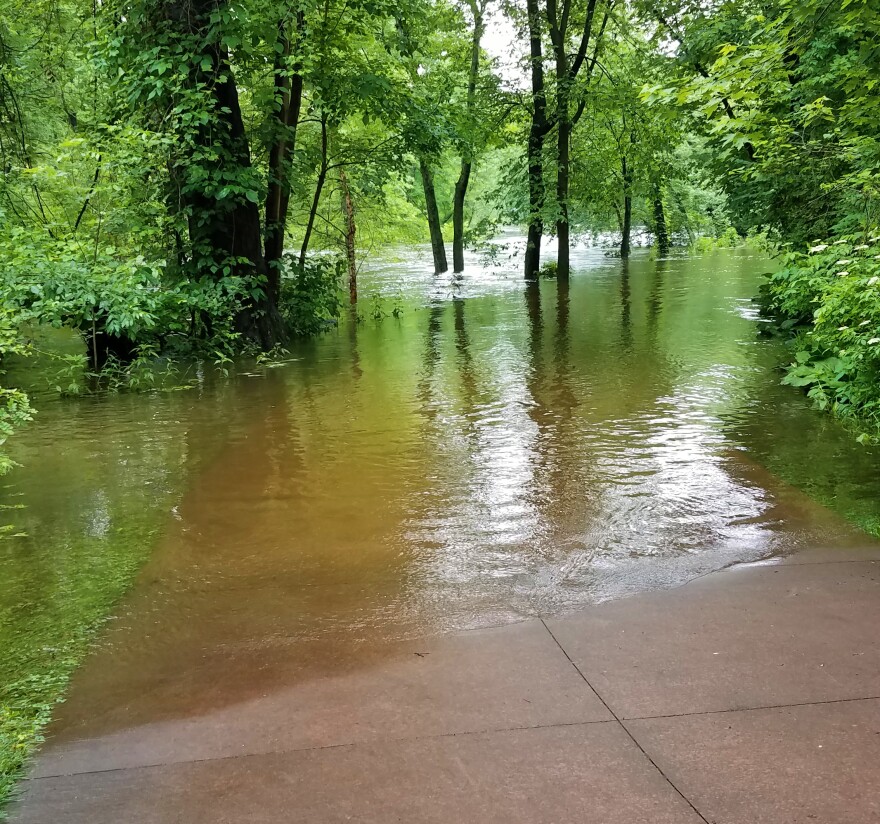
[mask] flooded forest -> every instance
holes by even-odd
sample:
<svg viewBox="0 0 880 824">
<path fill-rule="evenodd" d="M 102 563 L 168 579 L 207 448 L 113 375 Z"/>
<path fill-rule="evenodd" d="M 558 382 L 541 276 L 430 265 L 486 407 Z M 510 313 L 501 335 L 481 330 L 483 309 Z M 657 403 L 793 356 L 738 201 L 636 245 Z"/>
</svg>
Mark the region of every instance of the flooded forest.
<svg viewBox="0 0 880 824">
<path fill-rule="evenodd" d="M 730 565 L 778 558 L 808 547 L 858 547 L 880 535 L 880 11 L 874 2 L 691 2 L 680 0 L 5 0 L 0 15 L 0 815 L 81 664 L 92 730 L 113 731 L 123 722 L 104 707 L 99 682 L 135 715 L 164 720 L 258 694 L 280 675 L 263 658 L 237 692 L 186 689 L 190 661 L 222 676 L 226 660 L 295 645 L 305 668 L 333 671 L 328 644 L 365 656 L 387 642 L 504 625 L 677 585 Z M 135 670 L 149 688 L 129 695 L 125 677 Z"/>
</svg>

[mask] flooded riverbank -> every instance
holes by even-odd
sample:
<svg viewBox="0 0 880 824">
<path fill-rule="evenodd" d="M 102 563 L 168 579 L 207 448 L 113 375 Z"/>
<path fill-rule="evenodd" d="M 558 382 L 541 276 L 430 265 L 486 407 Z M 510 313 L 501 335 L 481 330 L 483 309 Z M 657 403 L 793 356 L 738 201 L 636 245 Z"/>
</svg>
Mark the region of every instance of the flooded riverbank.
<svg viewBox="0 0 880 824">
<path fill-rule="evenodd" d="M 141 571 L 106 638 L 115 662 L 179 669 L 203 651 L 332 638 L 354 644 L 505 623 L 677 583 L 733 563 L 787 554 L 809 546 L 851 546 L 872 541 L 851 523 L 876 524 L 880 509 L 877 451 L 860 446 L 835 420 L 811 410 L 801 394 L 778 385 L 779 344 L 759 338 L 752 301 L 767 261 L 741 251 L 655 261 L 642 254 L 627 264 L 586 248 L 576 255 L 570 285 L 547 280 L 525 289 L 514 261 L 475 269 L 461 278 L 432 276 L 426 260 L 377 266 L 363 276 L 361 318 L 293 348 L 286 363 L 247 367 L 226 380 L 207 374 L 189 391 L 40 402 L 40 417 L 11 444 L 21 467 L 3 481 L 4 520 L 13 527 L 0 545 L 0 643 L 4 649 L 0 685 L 46 670 L 80 632 L 107 613 Z"/>
</svg>

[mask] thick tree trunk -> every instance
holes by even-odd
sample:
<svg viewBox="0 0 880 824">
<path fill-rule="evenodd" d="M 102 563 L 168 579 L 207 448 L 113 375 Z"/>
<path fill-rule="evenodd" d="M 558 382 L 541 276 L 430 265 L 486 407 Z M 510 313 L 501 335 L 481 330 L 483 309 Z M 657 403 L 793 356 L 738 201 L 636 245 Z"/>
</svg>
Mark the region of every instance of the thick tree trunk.
<svg viewBox="0 0 880 824">
<path fill-rule="evenodd" d="M 453 271 L 457 273 L 464 271 L 464 208 L 473 162 L 473 151 L 469 145 L 462 156 L 460 173 L 455 186 L 453 205 Z M 467 94 L 467 112 L 469 121 L 473 120 L 476 96 L 476 88 L 479 71 L 480 46 L 484 30 L 483 14 L 486 0 L 471 0 L 470 6 L 474 19 L 474 27 L 471 45 L 471 58 Z"/>
<path fill-rule="evenodd" d="M 664 206 L 660 187 L 656 186 L 654 190 L 653 204 L 654 226 L 655 242 L 658 254 L 662 256 L 667 254 L 669 250 L 670 244 Z"/>
<path fill-rule="evenodd" d="M 270 149 L 267 197 L 265 207 L 265 254 L 269 294 L 277 302 L 280 295 L 281 261 L 283 253 L 290 192 L 290 160 L 295 146 L 297 129 L 302 105 L 303 81 L 300 64 L 294 65 L 292 77 L 288 73 L 287 64 L 291 51 L 291 42 L 285 21 L 280 21 L 274 69 L 275 96 L 279 107 L 274 118 L 275 137 Z M 296 18 L 296 41 L 301 37 L 305 24 L 303 13 L 299 11 Z"/>
<path fill-rule="evenodd" d="M 623 211 L 621 231 L 622 232 L 620 252 L 623 259 L 628 258 L 631 251 L 632 196 L 631 191 L 632 173 L 628 166 L 626 157 L 622 157 L 621 162 L 623 185 Z"/>
<path fill-rule="evenodd" d="M 267 288 L 267 270 L 263 247 L 258 205 L 243 196 L 220 199 L 201 191 L 189 196 L 189 231 L 195 262 L 213 277 L 220 277 L 226 269 L 250 285 L 263 287 L 262 295 L 246 299 L 236 319 L 237 331 L 264 349 L 270 349 L 285 337 L 275 298 Z M 227 49 L 216 42 L 205 50 L 211 61 L 211 69 L 198 69 L 197 82 L 205 82 L 212 88 L 214 101 L 213 122 L 202 128 L 197 136 L 199 142 L 217 149 L 219 172 L 227 176 L 235 168 L 245 171 L 251 167 L 250 150 L 239 103 L 238 93 Z M 199 0 L 190 10 L 186 25 L 196 29 L 206 26 L 215 5 L 209 0 Z"/>
<path fill-rule="evenodd" d="M 355 208 L 348 181 L 344 167 L 340 167 L 339 177 L 341 190 L 342 204 L 342 210 L 345 234 L 345 243 L 348 277 L 350 304 L 357 304 L 358 295 L 357 286 L 356 234 Z"/>
<path fill-rule="evenodd" d="M 309 244 L 321 198 L 328 170 L 328 139 L 327 118 L 324 114 L 321 119 L 321 165 L 316 183 L 315 192 L 310 210 L 299 257 L 299 265 L 301 269 L 305 266 Z"/>
<path fill-rule="evenodd" d="M 543 53 L 540 14 L 538 0 L 527 0 L 527 11 L 530 45 L 530 61 L 532 92 L 532 115 L 527 147 L 529 187 L 529 219 L 524 264 L 524 275 L 526 280 L 536 279 L 540 270 L 541 248 L 543 232 L 544 185 L 543 176 L 543 155 L 544 139 L 547 131 L 546 110 L 546 95 L 543 70 Z"/>
<path fill-rule="evenodd" d="M 420 171 L 423 184 L 426 206 L 427 217 L 431 241 L 435 272 L 439 274 L 448 271 L 448 265 L 445 246 L 442 234 L 442 226 L 437 205 L 433 174 L 425 160 L 420 159 Z"/>
</svg>

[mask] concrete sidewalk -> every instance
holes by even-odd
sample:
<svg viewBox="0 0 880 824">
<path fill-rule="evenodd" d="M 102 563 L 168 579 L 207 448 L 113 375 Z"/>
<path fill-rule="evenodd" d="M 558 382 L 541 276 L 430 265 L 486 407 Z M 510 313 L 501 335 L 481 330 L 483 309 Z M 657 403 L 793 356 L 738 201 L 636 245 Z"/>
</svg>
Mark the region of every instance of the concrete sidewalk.
<svg viewBox="0 0 880 824">
<path fill-rule="evenodd" d="M 323 649 L 294 644 L 221 646 L 192 661 L 167 661 L 164 668 L 145 664 L 135 649 L 109 678 L 106 662 L 93 660 L 82 669 L 11 819 L 19 824 L 159 824 L 395 822 L 674 824 L 859 824 L 880 819 L 880 550 L 804 554 L 773 564 L 742 567 L 714 574 L 677 589 L 635 596 L 562 617 L 385 646 L 381 650 Z"/>
</svg>

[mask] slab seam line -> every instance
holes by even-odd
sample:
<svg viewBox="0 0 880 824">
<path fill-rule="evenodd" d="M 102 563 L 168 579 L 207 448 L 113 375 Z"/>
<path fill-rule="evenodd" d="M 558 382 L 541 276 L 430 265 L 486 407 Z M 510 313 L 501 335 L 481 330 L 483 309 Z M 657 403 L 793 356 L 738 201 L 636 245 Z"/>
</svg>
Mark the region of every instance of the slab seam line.
<svg viewBox="0 0 880 824">
<path fill-rule="evenodd" d="M 448 738 L 546 730 L 607 724 L 612 724 L 620 721 L 615 718 L 520 726 L 464 730 L 426 735 L 345 742 L 307 747 L 299 747 L 199 758 L 161 761 L 152 763 L 70 772 L 61 772 L 24 778 L 22 783 L 34 782 L 99 774 L 207 763 L 218 761 L 319 752 L 329 750 L 377 745 L 403 744 Z"/>
<path fill-rule="evenodd" d="M 667 783 L 705 824 L 711 824 L 708 820 L 697 808 L 694 804 L 675 784 L 666 774 L 644 748 L 609 705 L 600 693 L 595 689 L 581 669 L 571 657 L 542 618 L 541 622 L 554 642 L 590 690 L 604 706 L 627 736 Z"/>
</svg>

